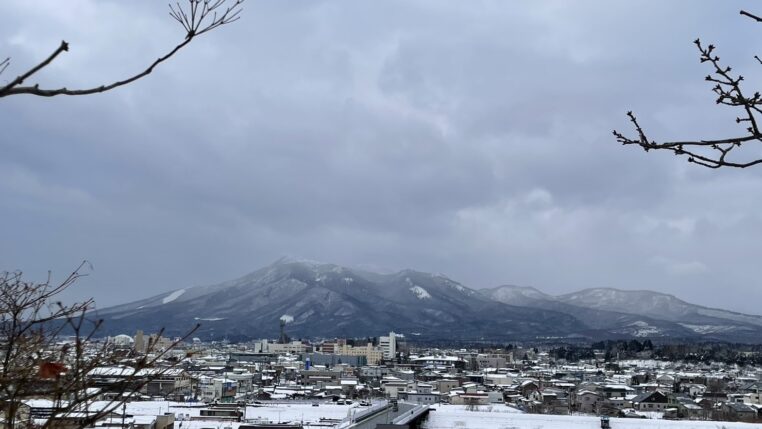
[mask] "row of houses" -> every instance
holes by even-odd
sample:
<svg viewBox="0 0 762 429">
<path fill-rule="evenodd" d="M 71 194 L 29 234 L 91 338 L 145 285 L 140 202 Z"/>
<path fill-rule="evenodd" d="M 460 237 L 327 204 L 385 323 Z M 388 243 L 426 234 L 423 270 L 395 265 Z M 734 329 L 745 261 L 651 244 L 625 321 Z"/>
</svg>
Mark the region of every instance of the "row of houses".
<svg viewBox="0 0 762 429">
<path fill-rule="evenodd" d="M 345 340 L 335 339 L 312 344 L 303 341 L 280 344 L 263 340 L 244 344 L 207 344 L 196 342 L 167 356 L 174 361 L 171 368 L 152 368 L 134 372 L 127 365 L 98 368 L 90 373 L 90 387 L 101 390 L 100 397 L 107 400 L 125 380 L 141 380 L 138 399 L 164 399 L 213 404 L 276 400 L 366 400 L 379 397 L 392 398 L 423 404 L 444 403 L 478 406 L 486 405 L 515 407 L 529 412 L 561 414 L 578 413 L 696 419 L 713 419 L 754 421 L 760 418 L 760 369 L 716 364 L 709 365 L 647 360 L 605 362 L 598 358 L 577 362 L 554 360 L 545 352 L 535 349 L 492 350 L 485 352 L 463 349 L 402 349 L 396 342 L 398 335 L 392 333 L 375 344 L 351 345 Z"/>
</svg>

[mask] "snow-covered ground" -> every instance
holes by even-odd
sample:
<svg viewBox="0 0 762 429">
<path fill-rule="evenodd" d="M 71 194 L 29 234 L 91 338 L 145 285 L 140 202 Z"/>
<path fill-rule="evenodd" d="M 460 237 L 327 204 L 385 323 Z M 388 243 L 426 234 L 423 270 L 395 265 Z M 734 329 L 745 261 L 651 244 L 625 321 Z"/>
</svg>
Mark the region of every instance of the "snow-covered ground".
<svg viewBox="0 0 762 429">
<path fill-rule="evenodd" d="M 599 418 L 590 416 L 565 416 L 525 414 L 518 410 L 504 405 L 479 406 L 477 410 L 469 410 L 466 406 L 450 405 L 435 405 L 430 413 L 423 429 L 592 429 L 601 427 Z M 331 428 L 330 423 L 322 419 L 331 419 L 337 421 L 347 417 L 350 409 L 358 405 L 338 405 L 322 402 L 316 407 L 309 402 L 285 402 L 281 403 L 265 403 L 261 406 L 248 406 L 246 412 L 246 419 L 267 419 L 273 422 L 303 422 L 306 428 Z M 190 417 L 197 416 L 202 407 L 198 404 L 167 402 L 132 402 L 127 405 L 127 413 L 139 416 L 155 416 L 169 412 L 174 413 L 177 419 L 174 427 L 184 429 L 238 429 L 239 423 L 198 420 L 190 420 Z M 655 419 L 623 419 L 611 418 L 611 429 L 752 429 L 762 427 L 754 424 L 705 421 L 678 421 Z"/>
<path fill-rule="evenodd" d="M 523 414 L 514 409 L 504 406 L 480 406 L 478 411 L 468 411 L 466 406 L 442 405 L 433 407 L 434 411 L 430 411 L 428 421 L 424 424 L 423 429 L 587 429 L 600 428 L 600 418 L 587 416 L 564 416 L 529 414 Z M 753 429 L 761 426 L 755 424 L 702 421 L 680 421 L 664 420 L 611 418 L 611 429 L 703 429 Z"/>
<path fill-rule="evenodd" d="M 333 419 L 340 420 L 348 416 L 349 409 L 358 405 L 338 405 L 331 403 L 320 402 L 318 406 L 313 406 L 311 402 L 289 402 L 285 403 L 265 403 L 260 406 L 247 406 L 245 419 L 267 419 L 273 422 L 284 422 L 289 421 L 304 422 L 305 428 L 309 428 L 311 423 L 320 423 L 321 419 Z M 209 428 L 222 429 L 226 427 L 236 429 L 241 423 L 234 423 L 198 420 L 190 420 L 190 417 L 200 416 L 201 404 L 153 401 L 146 402 L 132 402 L 127 404 L 127 413 L 138 416 L 155 416 L 169 412 L 174 413 L 177 420 L 174 426 L 184 429 L 196 429 Z M 319 426 L 325 428 L 325 422 Z"/>
<path fill-rule="evenodd" d="M 269 405 L 258 407 L 247 407 L 247 413 L 246 417 L 249 419 L 256 418 L 266 418 L 277 422 L 279 418 L 282 421 L 297 421 L 304 422 L 305 424 L 318 422 L 321 418 L 336 419 L 342 419 L 348 416 L 349 409 L 355 406 L 340 405 L 321 403 L 317 408 L 308 403 L 284 403 L 286 404 Z"/>
<path fill-rule="evenodd" d="M 162 299 L 162 303 L 165 304 L 169 303 L 176 300 L 178 298 L 187 290 L 183 289 L 180 289 L 173 292 Z"/>
</svg>

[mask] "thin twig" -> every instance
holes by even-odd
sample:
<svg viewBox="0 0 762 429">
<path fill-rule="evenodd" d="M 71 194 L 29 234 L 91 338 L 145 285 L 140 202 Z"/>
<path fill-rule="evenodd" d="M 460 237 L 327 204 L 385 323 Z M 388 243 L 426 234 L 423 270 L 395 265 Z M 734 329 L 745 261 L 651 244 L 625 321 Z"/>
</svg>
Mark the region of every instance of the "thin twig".
<svg viewBox="0 0 762 429">
<path fill-rule="evenodd" d="M 59 55 L 63 52 L 68 50 L 68 44 L 64 41 L 62 41 L 58 48 L 47 58 L 39 64 L 26 72 L 20 75 L 8 84 L 0 89 L 0 97 L 6 95 L 6 93 L 16 86 L 21 84 L 28 78 L 43 68 L 47 66 Z"/>
<path fill-rule="evenodd" d="M 762 22 L 762 18 L 758 16 L 748 12 L 744 10 L 741 10 L 739 13 L 756 21 L 757 22 Z"/>
<path fill-rule="evenodd" d="M 675 141 L 658 143 L 648 139 L 633 112 L 627 112 L 627 116 L 635 129 L 637 137 L 629 137 L 614 129 L 613 133 L 617 141 L 624 145 L 638 145 L 646 151 L 655 150 L 666 150 L 681 156 L 687 156 L 688 162 L 711 168 L 729 167 L 746 168 L 762 163 L 762 158 L 736 161 L 729 158 L 733 152 L 745 144 L 754 141 L 762 142 L 762 130 L 760 130 L 758 114 L 762 114 L 762 96 L 759 91 L 750 96 L 746 95 L 741 85 L 744 79 L 741 75 L 736 76 L 732 74 L 732 68 L 721 64 L 720 57 L 715 54 L 715 45 L 704 46 L 698 38 L 694 42 L 700 53 L 700 61 L 711 65 L 713 72 L 705 77 L 705 81 L 715 84 L 711 89 L 716 95 L 715 103 L 742 109 L 742 114 L 736 118 L 736 123 L 745 125 L 747 134 L 742 136 L 716 139 L 706 139 Z M 758 22 L 762 22 L 762 18 L 742 10 L 741 15 L 749 17 Z M 762 59 L 754 56 L 758 63 L 762 64 Z"/>
<path fill-rule="evenodd" d="M 1 61 L 0 62 L 0 73 L 1 75 L 10 64 L 10 58 L 8 57 Z"/>
<path fill-rule="evenodd" d="M 169 59 L 198 36 L 221 26 L 237 21 L 240 17 L 243 0 L 232 0 L 229 6 L 222 9 L 228 0 L 188 0 L 189 11 L 184 10 L 178 1 L 175 5 L 169 4 L 170 16 L 181 24 L 185 32 L 185 39 L 164 55 L 158 58 L 142 71 L 127 78 L 112 83 L 84 89 L 69 89 L 65 87 L 54 89 L 48 89 L 40 88 L 37 84 L 29 86 L 19 86 L 34 74 L 47 66 L 63 51 L 68 51 L 68 45 L 65 41 L 45 60 L 28 71 L 22 74 L 5 86 L 0 89 L 0 98 L 12 95 L 28 94 L 45 97 L 64 95 L 74 96 L 101 93 L 129 84 L 151 74 L 156 67 Z M 8 59 L 0 63 L 0 74 L 8 66 Z"/>
</svg>

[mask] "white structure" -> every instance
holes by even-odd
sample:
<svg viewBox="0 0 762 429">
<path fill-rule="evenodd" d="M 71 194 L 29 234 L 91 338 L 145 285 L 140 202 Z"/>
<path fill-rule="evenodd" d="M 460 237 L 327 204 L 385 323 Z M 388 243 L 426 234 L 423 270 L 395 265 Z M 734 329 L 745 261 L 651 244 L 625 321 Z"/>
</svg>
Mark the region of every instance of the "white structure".
<svg viewBox="0 0 762 429">
<path fill-rule="evenodd" d="M 269 343 L 267 339 L 266 339 L 254 342 L 253 347 L 253 352 L 258 353 L 268 353 L 269 351 Z"/>
<path fill-rule="evenodd" d="M 203 376 L 198 379 L 198 387 L 200 395 L 199 400 L 209 403 L 218 400 L 223 400 L 227 398 L 233 399 L 237 392 L 237 381 L 235 380 L 224 378 L 215 378 Z"/>
<path fill-rule="evenodd" d="M 127 348 L 132 347 L 133 341 L 132 337 L 123 334 L 108 338 L 109 342 L 114 345 L 118 347 Z"/>
<path fill-rule="evenodd" d="M 283 344 L 274 343 L 268 344 L 268 352 L 272 353 L 281 354 L 285 354 L 289 353 L 294 354 L 301 354 L 306 353 L 307 346 L 299 341 L 292 341 L 291 343 Z"/>
<path fill-rule="evenodd" d="M 390 331 L 389 336 L 381 336 L 379 339 L 379 346 L 383 354 L 384 359 L 392 359 L 396 357 L 396 334 Z"/>
</svg>

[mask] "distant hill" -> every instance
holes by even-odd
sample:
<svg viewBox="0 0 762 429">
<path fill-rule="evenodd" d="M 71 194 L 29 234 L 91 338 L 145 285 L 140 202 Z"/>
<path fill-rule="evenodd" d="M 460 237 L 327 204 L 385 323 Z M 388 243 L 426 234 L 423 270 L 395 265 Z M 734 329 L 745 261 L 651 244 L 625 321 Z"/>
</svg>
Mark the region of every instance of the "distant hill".
<svg viewBox="0 0 762 429">
<path fill-rule="evenodd" d="M 482 294 L 503 303 L 534 308 L 557 311 L 573 316 L 588 326 L 607 330 L 614 334 L 622 334 L 635 337 L 699 339 L 748 342 L 757 343 L 762 342 L 762 316 L 750 315 L 691 304 L 679 299 L 672 295 L 646 290 L 623 290 L 608 288 L 587 289 L 572 293 L 556 296 L 545 294 L 534 288 L 511 286 L 501 286 L 496 288 L 479 290 Z"/>
<path fill-rule="evenodd" d="M 379 335 L 393 331 L 424 339 L 530 339 L 540 336 L 564 336 L 586 329 L 574 317 L 558 312 L 508 305 L 494 300 L 443 276 L 407 270 L 392 274 L 379 274 L 327 264 L 282 260 L 235 280 L 215 285 L 181 289 L 134 302 L 100 310 L 97 314 L 104 319 L 104 331 L 110 334 L 131 332 L 139 328 L 149 332 L 165 327 L 167 334 L 178 335 L 198 323 L 203 324 L 196 335 L 201 337 L 238 339 L 278 337 L 280 317 L 290 321 L 285 329 L 292 338 Z"/>
<path fill-rule="evenodd" d="M 104 334 L 132 333 L 138 329 L 153 333 L 163 327 L 168 335 L 180 335 L 198 323 L 202 325 L 195 335 L 205 339 L 222 339 L 239 340 L 278 337 L 280 318 L 289 321 L 285 329 L 292 338 L 339 337 L 360 337 L 380 335 L 393 330 L 419 340 L 478 340 L 501 341 L 556 339 L 587 339 L 655 337 L 690 339 L 719 339 L 761 343 L 762 317 L 747 315 L 692 305 L 671 296 L 647 291 L 620 291 L 612 289 L 591 289 L 561 296 L 552 296 L 528 287 L 505 286 L 477 291 L 443 276 L 410 270 L 389 274 L 380 274 L 328 264 L 284 259 L 238 279 L 214 285 L 184 288 L 126 304 L 98 310 L 98 316 L 104 319 Z"/>
</svg>

